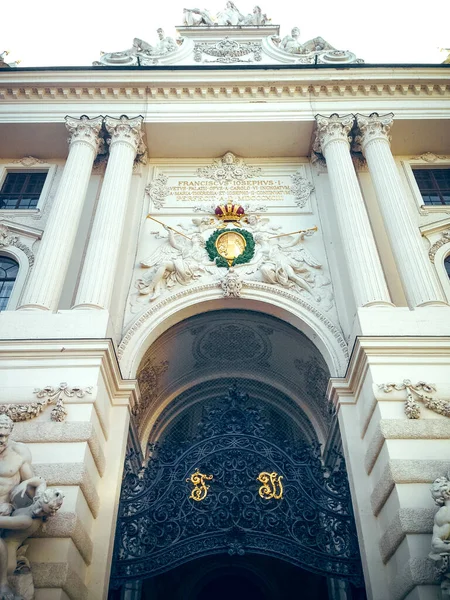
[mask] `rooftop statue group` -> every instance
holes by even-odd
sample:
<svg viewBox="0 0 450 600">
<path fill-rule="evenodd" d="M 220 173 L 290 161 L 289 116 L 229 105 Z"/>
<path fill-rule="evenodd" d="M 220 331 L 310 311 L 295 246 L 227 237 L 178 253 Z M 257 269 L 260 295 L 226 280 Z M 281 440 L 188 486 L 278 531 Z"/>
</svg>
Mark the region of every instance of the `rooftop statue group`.
<svg viewBox="0 0 450 600">
<path fill-rule="evenodd" d="M 201 9 L 195 8 L 191 9 L 183 8 L 183 24 L 186 26 L 261 26 L 269 24 L 270 19 L 264 14 L 259 6 L 255 6 L 252 13 L 243 15 L 232 1 L 228 1 L 224 9 L 217 14 L 216 17 L 212 17 L 206 9 Z"/>
<path fill-rule="evenodd" d="M 7 415 L 3 414 L 0 417 L 0 528 L 1 532 L 0 543 L 0 600 L 30 600 L 35 596 L 30 566 L 28 561 L 24 556 L 24 541 L 38 530 L 43 522 L 56 513 L 62 504 L 64 497 L 60 490 L 49 488 L 41 477 L 34 476 L 31 466 L 31 453 L 25 444 L 10 439 L 14 424 Z"/>
<path fill-rule="evenodd" d="M 300 31 L 298 27 L 294 27 L 291 32 L 291 34 L 286 36 L 282 39 L 276 37 L 272 38 L 273 42 L 282 50 L 290 54 L 309 54 L 315 52 L 321 52 L 330 50 L 334 50 L 336 49 L 332 46 L 321 37 L 317 37 L 310 40 L 303 44 L 299 41 L 300 35 Z"/>
</svg>

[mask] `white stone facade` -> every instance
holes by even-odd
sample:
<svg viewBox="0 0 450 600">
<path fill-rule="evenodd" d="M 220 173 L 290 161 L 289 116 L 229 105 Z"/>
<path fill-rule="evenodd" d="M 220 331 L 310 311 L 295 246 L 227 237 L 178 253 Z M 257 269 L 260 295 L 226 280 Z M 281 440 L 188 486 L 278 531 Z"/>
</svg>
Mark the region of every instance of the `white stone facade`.
<svg viewBox="0 0 450 600">
<path fill-rule="evenodd" d="M 404 409 L 408 390 L 403 381 L 433 383 L 432 397 L 448 402 L 450 391 L 450 285 L 443 261 L 450 252 L 450 206 L 423 206 L 411 169 L 420 166 L 450 167 L 450 90 L 448 65 L 396 68 L 355 64 L 343 68 L 329 64 L 302 68 L 301 55 L 290 61 L 271 27 L 180 27 L 182 42 L 148 55 L 147 65 L 139 69 L 133 53 L 101 62 L 100 66 L 76 69 L 36 69 L 3 69 L 0 73 L 0 184 L 5 172 L 41 170 L 49 172 L 36 210 L 0 210 L 0 254 L 17 259 L 20 269 L 7 309 L 0 313 L 0 403 L 33 403 L 35 390 L 64 383 L 91 391 L 65 397 L 66 421 L 52 422 L 49 408 L 34 419 L 17 425 L 14 436 L 31 447 L 36 472 L 65 491 L 66 501 L 45 536 L 31 540 L 28 555 L 33 567 L 37 600 L 104 599 L 107 594 L 117 510 L 130 415 L 143 449 L 160 414 L 180 393 L 197 382 L 190 365 L 175 375 L 158 338 L 191 317 L 215 310 L 243 310 L 272 315 L 306 335 L 319 351 L 331 375 L 327 393 L 335 407 L 349 476 L 368 597 L 374 600 L 430 600 L 441 596 L 429 556 L 435 506 L 428 490 L 432 481 L 450 470 L 450 419 L 419 398 L 420 418 L 410 419 Z M 220 223 L 214 215 L 215 207 L 228 202 L 245 206 L 243 225 L 256 239 L 254 260 L 227 273 L 210 261 L 203 245 Z M 223 30 L 238 44 L 259 44 L 264 58 L 240 68 L 236 62 L 216 63 L 205 70 L 204 49 L 222 40 Z M 158 391 L 150 404 L 141 396 L 137 381 L 143 360 L 159 356 Z M 337 427 L 327 430 L 306 400 L 299 400 L 325 450 L 340 436 Z M 286 236 L 291 246 L 275 236 L 308 230 L 304 237 Z M 283 387 L 287 393 L 294 378 L 286 372 Z M 172 236 L 159 222 L 184 234 Z M 288 276 L 276 278 L 279 264 Z M 174 61 L 183 68 L 169 70 Z"/>
</svg>

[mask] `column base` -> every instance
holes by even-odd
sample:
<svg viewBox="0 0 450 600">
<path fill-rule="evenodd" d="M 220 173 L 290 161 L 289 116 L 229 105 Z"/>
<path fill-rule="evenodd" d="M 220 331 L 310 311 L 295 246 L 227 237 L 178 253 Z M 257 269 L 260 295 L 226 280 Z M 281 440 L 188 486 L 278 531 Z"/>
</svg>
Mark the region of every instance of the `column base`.
<svg viewBox="0 0 450 600">
<path fill-rule="evenodd" d="M 20 311 L 25 310 L 31 311 L 32 310 L 37 310 L 47 312 L 54 312 L 48 307 L 36 304 L 25 304 L 27 305 L 22 305 L 17 308 L 16 310 Z"/>
<path fill-rule="evenodd" d="M 450 307 L 449 303 L 442 301 L 436 300 L 432 300 L 434 301 L 427 301 L 417 305 L 415 308 L 426 307 L 432 306 L 441 307 Z"/>
<path fill-rule="evenodd" d="M 360 308 L 380 307 L 383 308 L 396 308 L 396 305 L 391 302 L 376 300 L 378 301 L 376 301 L 369 302 L 365 304 Z"/>
<path fill-rule="evenodd" d="M 106 310 L 105 307 L 95 304 L 85 303 L 87 304 L 78 304 L 71 307 L 71 310 L 85 310 L 89 309 L 102 310 Z"/>
</svg>

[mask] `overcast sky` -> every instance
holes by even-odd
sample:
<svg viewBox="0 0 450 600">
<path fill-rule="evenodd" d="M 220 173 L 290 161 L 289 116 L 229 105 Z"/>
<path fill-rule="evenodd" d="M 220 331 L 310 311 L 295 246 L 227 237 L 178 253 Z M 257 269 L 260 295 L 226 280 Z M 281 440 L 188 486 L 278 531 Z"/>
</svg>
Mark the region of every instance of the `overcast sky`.
<svg viewBox="0 0 450 600">
<path fill-rule="evenodd" d="M 175 27 L 181 24 L 183 7 L 205 7 L 214 15 L 225 6 L 226 0 L 151 0 L 132 2 L 113 0 L 100 2 L 96 0 L 78 0 L 70 3 L 65 0 L 2 0 L 0 15 L 0 50 L 10 50 L 9 61 L 21 59 L 20 66 L 86 66 L 98 59 L 101 51 L 107 52 L 124 50 L 131 47 L 133 38 L 137 37 L 152 43 L 156 42 L 156 28 L 163 27 L 167 35 L 175 35 Z M 402 0 L 378 0 L 374 2 L 350 0 L 275 0 L 257 0 L 274 25 L 281 25 L 281 36 L 287 34 L 293 26 L 300 26 L 302 42 L 319 35 L 339 49 L 352 51 L 368 63 L 441 63 L 447 54 L 439 53 L 439 47 L 450 47 L 450 0 L 424 0 L 413 2 Z M 243 14 L 251 13 L 256 0 L 236 0 L 236 4 Z"/>
</svg>

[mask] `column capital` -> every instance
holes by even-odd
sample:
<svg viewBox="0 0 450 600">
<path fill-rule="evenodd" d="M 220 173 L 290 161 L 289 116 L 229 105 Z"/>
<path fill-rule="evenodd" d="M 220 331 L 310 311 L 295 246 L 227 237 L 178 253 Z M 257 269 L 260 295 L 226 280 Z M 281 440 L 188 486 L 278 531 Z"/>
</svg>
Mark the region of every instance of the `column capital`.
<svg viewBox="0 0 450 600">
<path fill-rule="evenodd" d="M 360 133 L 356 138 L 356 142 L 360 144 L 363 150 L 368 143 L 376 139 L 382 139 L 385 141 L 390 142 L 389 132 L 393 122 L 394 113 L 389 113 L 381 116 L 375 112 L 367 116 L 360 114 L 355 115 L 356 120 Z"/>
<path fill-rule="evenodd" d="M 105 127 L 110 137 L 107 142 L 111 146 L 116 143 L 120 142 L 129 144 L 133 149 L 136 154 L 143 154 L 145 151 L 145 146 L 143 140 L 143 133 L 142 129 L 143 117 L 141 116 L 129 118 L 125 115 L 122 115 L 118 118 L 106 116 L 104 121 Z"/>
<path fill-rule="evenodd" d="M 329 142 L 336 141 L 344 141 L 349 144 L 351 140 L 349 134 L 353 126 L 354 118 L 351 114 L 340 117 L 338 114 L 334 113 L 329 118 L 319 114 L 315 116 L 317 127 L 316 139 L 314 143 L 314 151 L 323 153 Z"/>
<path fill-rule="evenodd" d="M 68 141 L 71 145 L 77 142 L 84 142 L 91 146 L 97 154 L 102 141 L 100 135 L 103 122 L 103 117 L 99 116 L 91 119 L 83 114 L 80 118 L 76 118 L 68 116 L 65 117 L 65 124 L 70 136 Z"/>
</svg>

